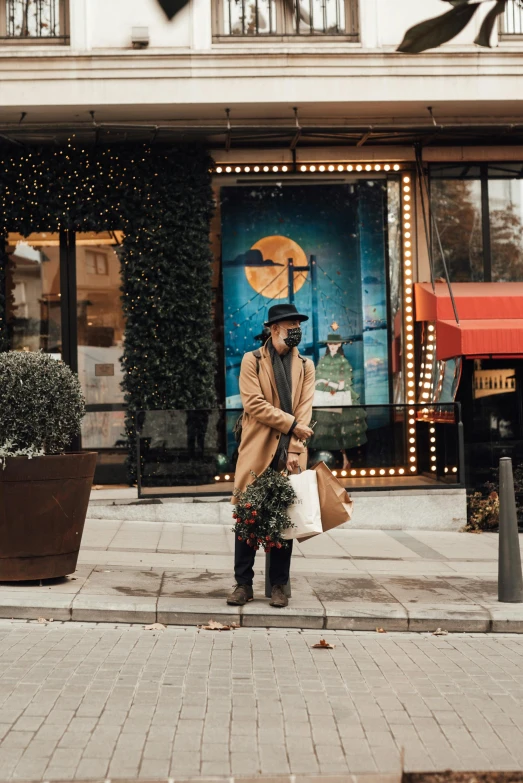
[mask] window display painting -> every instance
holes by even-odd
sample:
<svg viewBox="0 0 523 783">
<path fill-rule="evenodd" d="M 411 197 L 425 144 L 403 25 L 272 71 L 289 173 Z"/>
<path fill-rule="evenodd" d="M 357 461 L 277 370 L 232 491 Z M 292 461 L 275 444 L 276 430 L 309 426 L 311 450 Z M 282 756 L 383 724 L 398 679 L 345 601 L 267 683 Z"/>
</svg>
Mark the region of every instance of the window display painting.
<svg viewBox="0 0 523 783">
<path fill-rule="evenodd" d="M 390 399 L 386 262 L 386 217 L 387 189 L 385 180 L 362 180 L 347 184 L 323 185 L 225 187 L 221 188 L 222 252 L 226 369 L 226 407 L 232 411 L 241 408 L 238 380 L 243 353 L 259 348 L 268 335 L 262 330 L 269 306 L 279 302 L 292 301 L 300 311 L 310 315 L 310 320 L 304 323 L 300 352 L 314 361 L 317 371 L 315 406 L 327 409 L 324 414 L 333 414 L 342 408 L 353 433 L 355 412 L 347 411 L 351 406 L 388 403 Z M 355 443 L 364 442 L 366 425 L 364 413 L 359 434 L 352 437 Z M 326 421 L 319 428 L 328 443 L 332 423 Z"/>
</svg>

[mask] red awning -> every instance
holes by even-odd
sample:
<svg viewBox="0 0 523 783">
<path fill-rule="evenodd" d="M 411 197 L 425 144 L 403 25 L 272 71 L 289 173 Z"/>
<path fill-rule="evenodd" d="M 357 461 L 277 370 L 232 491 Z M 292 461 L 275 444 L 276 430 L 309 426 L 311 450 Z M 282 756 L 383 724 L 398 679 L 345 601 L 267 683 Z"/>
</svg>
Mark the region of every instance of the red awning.
<svg viewBox="0 0 523 783">
<path fill-rule="evenodd" d="M 436 322 L 436 359 L 447 359 L 460 356 L 471 357 L 505 357 L 523 356 L 523 283 L 463 283 L 451 284 L 459 320 L 459 325 L 455 319 L 447 284 L 437 283 L 434 292 L 430 283 L 415 284 L 416 320 Z"/>
</svg>

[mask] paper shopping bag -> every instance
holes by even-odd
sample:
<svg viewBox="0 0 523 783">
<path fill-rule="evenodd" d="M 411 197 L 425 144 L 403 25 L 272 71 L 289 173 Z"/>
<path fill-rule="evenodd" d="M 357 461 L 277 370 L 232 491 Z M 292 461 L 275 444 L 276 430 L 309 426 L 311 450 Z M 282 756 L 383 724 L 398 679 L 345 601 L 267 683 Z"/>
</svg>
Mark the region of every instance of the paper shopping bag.
<svg viewBox="0 0 523 783">
<path fill-rule="evenodd" d="M 288 508 L 288 514 L 294 526 L 281 532 L 284 539 L 302 539 L 323 533 L 318 487 L 318 477 L 316 472 L 312 470 L 307 470 L 298 474 L 289 475 L 289 480 L 297 497 Z"/>
<path fill-rule="evenodd" d="M 315 472 L 317 476 L 319 500 L 321 513 L 322 527 L 323 533 L 351 520 L 353 509 L 353 502 L 346 490 L 333 475 L 331 471 L 324 462 L 320 462 L 312 468 L 312 472 Z"/>
</svg>

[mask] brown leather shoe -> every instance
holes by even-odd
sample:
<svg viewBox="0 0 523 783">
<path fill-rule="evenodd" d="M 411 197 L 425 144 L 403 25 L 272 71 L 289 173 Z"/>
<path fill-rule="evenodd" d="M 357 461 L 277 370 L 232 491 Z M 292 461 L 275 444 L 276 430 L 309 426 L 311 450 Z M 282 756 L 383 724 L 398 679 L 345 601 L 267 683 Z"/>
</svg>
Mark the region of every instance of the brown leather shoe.
<svg viewBox="0 0 523 783">
<path fill-rule="evenodd" d="M 237 584 L 234 589 L 227 598 L 227 604 L 231 605 L 242 606 L 248 602 L 253 600 L 253 590 L 252 586 L 248 585 L 239 585 Z"/>
<path fill-rule="evenodd" d="M 278 608 L 285 608 L 288 604 L 288 599 L 284 592 L 284 585 L 274 585 L 272 588 L 270 606 Z"/>
</svg>

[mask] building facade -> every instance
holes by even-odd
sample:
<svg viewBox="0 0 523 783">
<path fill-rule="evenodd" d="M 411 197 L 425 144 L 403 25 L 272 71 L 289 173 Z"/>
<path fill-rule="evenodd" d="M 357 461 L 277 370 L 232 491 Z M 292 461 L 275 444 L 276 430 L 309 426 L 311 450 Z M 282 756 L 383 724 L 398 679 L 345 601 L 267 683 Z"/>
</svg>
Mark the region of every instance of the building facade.
<svg viewBox="0 0 523 783">
<path fill-rule="evenodd" d="M 235 448 L 233 426 L 240 408 L 238 381 L 240 356 L 261 344 L 266 310 L 277 301 L 291 301 L 311 315 L 300 350 L 317 364 L 316 428 L 311 455 L 323 459 L 347 482 L 382 482 L 381 486 L 478 485 L 489 479 L 500 455 L 523 457 L 523 2 L 510 0 L 488 51 L 472 43 L 491 2 L 453 42 L 415 57 L 396 53 L 397 46 L 411 24 L 447 10 L 441 0 L 397 0 L 301 0 L 193 0 L 169 23 L 157 0 L 0 0 L 0 139 L 5 155 L 36 146 L 201 145 L 210 151 L 216 208 L 209 235 L 213 256 L 213 312 L 218 365 L 216 384 L 219 413 L 184 418 L 183 438 L 177 438 L 178 418 L 143 425 L 150 453 L 156 440 L 165 451 L 207 454 L 209 478 L 199 481 L 205 491 L 233 486 Z M 99 450 L 98 482 L 123 483 L 126 443 L 121 362 L 126 323 L 120 299 L 122 226 L 96 231 L 7 231 L 10 343 L 12 350 L 45 350 L 77 367 L 88 405 L 80 446 Z M 74 309 L 75 328 L 64 353 L 64 310 Z M 64 270 L 75 264 L 74 292 L 64 288 Z M 13 198 L 24 200 L 23 181 Z"/>
</svg>

